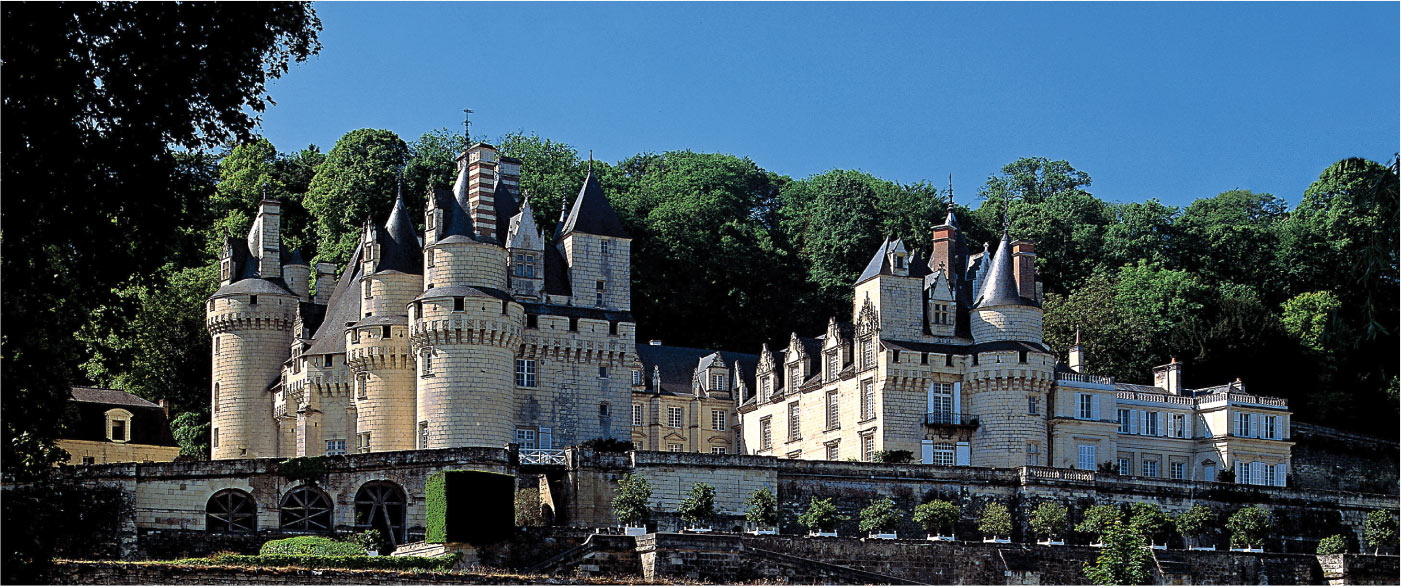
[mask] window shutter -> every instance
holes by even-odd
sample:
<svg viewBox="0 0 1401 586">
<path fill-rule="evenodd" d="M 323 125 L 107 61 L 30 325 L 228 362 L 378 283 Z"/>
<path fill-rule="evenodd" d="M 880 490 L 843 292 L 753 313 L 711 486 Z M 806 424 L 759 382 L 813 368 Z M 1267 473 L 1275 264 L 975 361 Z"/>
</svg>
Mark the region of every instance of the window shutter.
<svg viewBox="0 0 1401 586">
<path fill-rule="evenodd" d="M 956 381 L 953 385 L 953 409 L 955 415 L 961 415 L 961 383 Z"/>
<path fill-rule="evenodd" d="M 1251 414 L 1251 424 L 1252 432 L 1251 437 L 1261 437 L 1260 429 L 1261 427 L 1261 415 L 1257 413 L 1258 414 Z"/>
<path fill-rule="evenodd" d="M 971 457 L 970 450 L 970 446 L 969 442 L 958 442 L 955 447 L 955 465 L 962 466 L 969 466 Z"/>
<path fill-rule="evenodd" d="M 1100 396 L 1094 394 L 1091 398 L 1091 418 L 1095 420 L 1101 419 L 1100 415 L 1099 400 Z"/>
<path fill-rule="evenodd" d="M 926 464 L 933 464 L 933 440 L 923 440 L 921 443 L 921 463 Z"/>
<path fill-rule="evenodd" d="M 1285 477 L 1286 471 L 1286 465 L 1282 463 L 1275 465 L 1275 472 L 1274 477 L 1276 485 L 1282 487 L 1286 486 L 1286 481 Z"/>
<path fill-rule="evenodd" d="M 1265 464 L 1262 462 L 1250 462 L 1252 484 L 1262 485 L 1266 483 L 1265 472 Z"/>
<path fill-rule="evenodd" d="M 1235 464 L 1236 482 L 1239 483 L 1243 483 L 1246 479 L 1248 475 L 1246 465 L 1242 462 L 1237 461 Z"/>
<path fill-rule="evenodd" d="M 931 382 L 927 390 L 927 404 L 926 413 L 932 413 L 935 411 L 934 406 L 934 383 Z"/>
<path fill-rule="evenodd" d="M 1155 417 L 1158 421 L 1158 436 L 1165 437 L 1169 436 L 1167 426 L 1168 428 L 1167 414 L 1163 412 L 1155 412 Z"/>
<path fill-rule="evenodd" d="M 1130 433 L 1137 434 L 1141 434 L 1140 410 L 1130 410 Z"/>
<path fill-rule="evenodd" d="M 542 449 L 549 449 L 553 448 L 552 441 L 552 428 L 546 427 L 542 427 L 539 429 L 538 442 L 538 447 Z"/>
</svg>

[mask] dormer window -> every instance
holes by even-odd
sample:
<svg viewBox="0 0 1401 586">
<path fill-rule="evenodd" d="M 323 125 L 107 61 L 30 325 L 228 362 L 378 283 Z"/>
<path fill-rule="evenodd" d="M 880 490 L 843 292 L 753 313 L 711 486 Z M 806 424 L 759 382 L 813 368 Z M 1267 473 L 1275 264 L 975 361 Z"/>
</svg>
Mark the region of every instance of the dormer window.
<svg viewBox="0 0 1401 586">
<path fill-rule="evenodd" d="M 894 259 L 894 264 L 896 269 L 905 269 L 905 260 L 904 256 L 900 255 L 896 255 Z"/>
<path fill-rule="evenodd" d="M 834 350 L 826 355 L 827 369 L 827 379 L 829 382 L 837 379 L 840 368 L 840 363 L 838 351 Z"/>
<path fill-rule="evenodd" d="M 862 369 L 867 369 L 875 366 L 875 358 L 874 343 L 872 339 L 868 338 L 861 341 L 861 362 Z"/>
<path fill-rule="evenodd" d="M 801 370 L 799 364 L 794 364 L 789 366 L 789 388 L 791 392 L 796 392 L 802 381 L 800 376 Z"/>
<path fill-rule="evenodd" d="M 725 376 L 722 374 L 713 374 L 711 378 L 711 390 L 716 391 L 721 391 L 725 389 Z"/>
<path fill-rule="evenodd" d="M 632 378 L 631 378 L 633 386 L 638 386 L 642 385 L 642 374 L 640 370 L 634 369 L 632 372 Z"/>
<path fill-rule="evenodd" d="M 227 260 L 223 260 L 221 263 L 221 280 L 225 281 L 230 280 L 231 270 L 231 261 Z"/>
<path fill-rule="evenodd" d="M 258 296 L 256 295 L 251 295 L 250 298 L 250 302 L 249 300 L 250 305 L 257 305 L 258 303 Z"/>
<path fill-rule="evenodd" d="M 124 409 L 112 409 L 105 412 L 106 430 L 106 437 L 111 441 L 118 443 L 125 443 L 131 441 L 131 429 L 132 413 Z"/>
</svg>

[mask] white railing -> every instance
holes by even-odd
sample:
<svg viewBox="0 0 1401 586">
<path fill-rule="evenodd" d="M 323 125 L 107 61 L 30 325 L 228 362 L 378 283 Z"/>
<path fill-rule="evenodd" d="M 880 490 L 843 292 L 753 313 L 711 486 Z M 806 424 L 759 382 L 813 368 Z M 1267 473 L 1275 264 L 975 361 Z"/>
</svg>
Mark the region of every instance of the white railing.
<svg viewBox="0 0 1401 586">
<path fill-rule="evenodd" d="M 1287 399 L 1274 397 L 1260 396 L 1242 393 L 1220 393 L 1198 397 L 1199 404 L 1211 404 L 1223 402 L 1254 404 L 1287 408 L 1288 404 Z"/>
<path fill-rule="evenodd" d="M 1193 398 L 1166 394 L 1141 392 L 1135 391 L 1116 391 L 1116 395 L 1117 399 L 1142 401 L 1147 402 L 1156 402 L 1187 406 L 1194 406 L 1195 402 Z"/>
<path fill-rule="evenodd" d="M 1101 375 L 1094 375 L 1078 373 L 1056 373 L 1055 378 L 1059 381 L 1081 382 L 1084 383 L 1109 385 L 1113 385 L 1113 377 Z"/>
<path fill-rule="evenodd" d="M 519 450 L 519 460 L 521 465 L 566 465 L 565 449 L 544 449 L 524 448 Z"/>
</svg>

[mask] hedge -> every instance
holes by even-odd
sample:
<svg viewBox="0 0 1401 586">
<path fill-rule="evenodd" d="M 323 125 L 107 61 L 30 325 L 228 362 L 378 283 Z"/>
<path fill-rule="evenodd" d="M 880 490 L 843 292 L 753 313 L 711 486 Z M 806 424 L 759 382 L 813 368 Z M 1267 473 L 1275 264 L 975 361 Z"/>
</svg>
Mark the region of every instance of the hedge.
<svg viewBox="0 0 1401 586">
<path fill-rule="evenodd" d="M 407 556 L 374 556 L 278 555 L 250 555 L 222 554 L 207 558 L 194 558 L 178 560 L 170 563 L 181 565 L 264 567 L 301 567 L 313 569 L 373 569 L 419 571 L 450 571 L 462 557 L 460 552 L 433 557 Z"/>
<path fill-rule="evenodd" d="M 432 474 L 427 479 L 425 485 L 427 513 L 425 527 L 425 543 L 445 543 L 447 530 L 446 525 L 447 503 L 446 474 L 445 471 Z"/>
<path fill-rule="evenodd" d="M 259 555 L 312 556 L 365 556 L 365 551 L 360 545 L 334 540 L 326 537 L 316 536 L 300 536 L 296 537 L 268 541 L 261 546 Z"/>
</svg>

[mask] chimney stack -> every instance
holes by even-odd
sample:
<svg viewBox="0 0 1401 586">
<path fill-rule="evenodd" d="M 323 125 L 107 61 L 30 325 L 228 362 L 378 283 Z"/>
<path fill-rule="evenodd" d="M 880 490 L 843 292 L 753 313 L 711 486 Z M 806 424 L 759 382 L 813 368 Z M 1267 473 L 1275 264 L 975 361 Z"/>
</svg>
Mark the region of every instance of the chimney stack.
<svg viewBox="0 0 1401 586">
<path fill-rule="evenodd" d="M 498 159 L 495 147 L 485 143 L 478 143 L 468 148 L 466 163 L 468 167 L 468 198 L 471 216 L 478 239 L 489 242 L 501 242 L 496 232 L 497 223 L 495 201 Z"/>
<path fill-rule="evenodd" d="M 332 263 L 316 263 L 315 267 L 316 277 L 316 286 L 317 290 L 313 302 L 319 305 L 328 305 L 332 293 L 335 286 L 335 281 L 336 265 Z"/>
<path fill-rule="evenodd" d="M 280 204 L 276 200 L 264 198 L 259 204 L 257 215 L 249 234 L 248 245 L 250 255 L 257 257 L 259 276 L 264 279 L 281 278 L 280 217 Z"/>
<path fill-rule="evenodd" d="M 1020 296 L 1040 303 L 1034 268 L 1035 252 L 1034 244 L 1024 240 L 1017 240 L 1013 244 L 1015 278 Z"/>
<path fill-rule="evenodd" d="M 1182 395 L 1185 391 L 1182 382 L 1182 364 L 1173 357 L 1169 364 L 1158 366 L 1153 369 L 1154 377 L 1154 386 L 1164 389 L 1174 395 Z"/>
<path fill-rule="evenodd" d="M 1084 373 L 1084 352 L 1080 337 L 1080 330 L 1077 324 L 1075 338 L 1075 343 L 1069 349 L 1068 356 L 1069 368 L 1076 373 Z"/>
</svg>

